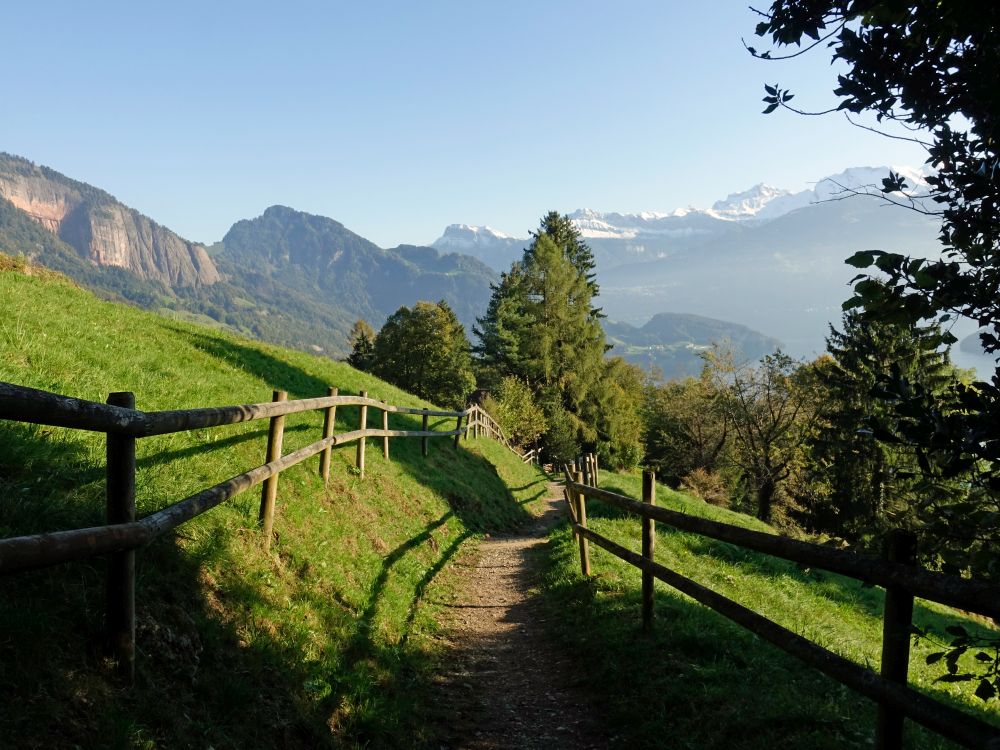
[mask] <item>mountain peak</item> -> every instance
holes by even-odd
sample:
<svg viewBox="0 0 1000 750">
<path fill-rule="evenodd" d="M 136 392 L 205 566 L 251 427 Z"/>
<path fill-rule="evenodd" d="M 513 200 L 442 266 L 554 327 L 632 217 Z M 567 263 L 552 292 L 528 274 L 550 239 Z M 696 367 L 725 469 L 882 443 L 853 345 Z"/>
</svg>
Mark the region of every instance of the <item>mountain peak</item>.
<svg viewBox="0 0 1000 750">
<path fill-rule="evenodd" d="M 755 217 L 765 206 L 776 198 L 791 195 L 790 191 L 768 185 L 764 183 L 760 183 L 744 191 L 729 194 L 725 199 L 716 201 L 710 209 L 721 217 L 736 219 Z"/>
</svg>

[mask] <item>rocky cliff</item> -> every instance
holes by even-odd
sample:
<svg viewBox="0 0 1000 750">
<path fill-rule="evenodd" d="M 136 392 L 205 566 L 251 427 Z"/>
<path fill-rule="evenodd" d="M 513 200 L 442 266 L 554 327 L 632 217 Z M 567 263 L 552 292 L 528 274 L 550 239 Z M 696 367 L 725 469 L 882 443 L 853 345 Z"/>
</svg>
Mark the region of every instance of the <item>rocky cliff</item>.
<svg viewBox="0 0 1000 750">
<path fill-rule="evenodd" d="M 15 156 L 0 153 L 0 196 L 71 246 L 84 258 L 97 266 L 122 268 L 143 278 L 160 282 L 172 288 L 206 286 L 219 281 L 218 269 L 202 246 L 185 240 L 136 211 L 122 204 L 107 193 Z"/>
</svg>

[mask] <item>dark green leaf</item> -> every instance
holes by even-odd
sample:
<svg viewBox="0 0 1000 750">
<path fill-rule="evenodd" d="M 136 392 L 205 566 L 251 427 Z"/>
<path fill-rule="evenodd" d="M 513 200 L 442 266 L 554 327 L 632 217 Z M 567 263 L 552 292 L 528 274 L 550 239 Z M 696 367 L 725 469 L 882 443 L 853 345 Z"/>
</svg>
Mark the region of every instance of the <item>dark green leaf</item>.
<svg viewBox="0 0 1000 750">
<path fill-rule="evenodd" d="M 865 268 L 871 266 L 875 260 L 875 255 L 873 251 L 860 251 L 855 253 L 844 261 L 847 264 L 859 268 Z"/>
<path fill-rule="evenodd" d="M 996 688 L 991 682 L 986 679 L 981 679 L 975 691 L 975 695 L 984 701 L 988 701 L 996 695 Z"/>
</svg>

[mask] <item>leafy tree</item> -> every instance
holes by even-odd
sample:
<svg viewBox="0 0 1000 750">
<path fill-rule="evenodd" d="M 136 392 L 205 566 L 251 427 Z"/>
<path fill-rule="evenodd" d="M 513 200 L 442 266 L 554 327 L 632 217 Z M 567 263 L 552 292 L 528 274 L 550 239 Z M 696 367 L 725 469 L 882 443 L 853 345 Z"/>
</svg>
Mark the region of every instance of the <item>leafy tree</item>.
<svg viewBox="0 0 1000 750">
<path fill-rule="evenodd" d="M 717 471 L 729 434 L 725 413 L 719 406 L 718 392 L 712 382 L 710 370 L 705 367 L 700 377 L 649 385 L 646 390 L 643 408 L 643 416 L 646 427 L 645 444 L 645 461 L 662 479 L 676 488 L 684 478 L 696 470 L 711 474 Z"/>
<path fill-rule="evenodd" d="M 372 369 L 374 358 L 374 340 L 376 335 L 374 330 L 364 319 L 358 319 L 351 328 L 350 339 L 352 350 L 346 361 L 349 365 L 359 370 L 368 371 Z"/>
<path fill-rule="evenodd" d="M 548 428 L 541 439 L 543 451 L 550 462 L 557 467 L 570 462 L 580 455 L 582 449 L 578 437 L 577 422 L 558 400 L 550 399 L 542 404 Z"/>
<path fill-rule="evenodd" d="M 638 466 L 643 457 L 643 434 L 645 429 L 642 414 L 643 399 L 646 376 L 640 368 L 618 357 L 605 360 L 603 372 L 585 413 L 592 419 L 597 432 L 596 451 L 601 463 L 616 469 L 630 469 Z"/>
<path fill-rule="evenodd" d="M 777 505 L 789 501 L 784 485 L 800 467 L 804 458 L 803 445 L 816 419 L 815 387 L 808 380 L 806 371 L 797 367 L 792 359 L 779 351 L 763 358 L 757 367 L 734 364 L 732 356 L 717 351 L 709 354 L 707 360 L 714 386 L 718 394 L 718 403 L 732 432 L 733 448 L 729 455 L 738 474 L 744 495 L 753 507 L 758 518 L 771 523 Z"/>
<path fill-rule="evenodd" d="M 846 309 L 861 308 L 868 319 L 915 324 L 963 315 L 980 325 L 980 338 L 987 353 L 1000 353 L 1000 150 L 1000 89 L 997 85 L 1000 42 L 1000 5 L 972 0 L 913 0 L 909 2 L 837 0 L 775 0 L 756 33 L 770 36 L 775 45 L 800 45 L 804 37 L 828 42 L 834 58 L 848 65 L 834 92 L 841 98 L 838 111 L 874 113 L 879 121 L 897 122 L 918 134 L 936 171 L 928 180 L 934 190 L 930 198 L 940 206 L 942 257 L 935 260 L 913 259 L 900 254 L 869 251 L 857 252 L 848 263 L 873 270 L 859 280 Z M 895 372 L 882 383 L 893 408 L 892 419 L 885 424 L 888 437 L 913 447 L 926 482 L 946 481 L 971 472 L 969 500 L 938 515 L 939 531 L 966 542 L 964 560 L 947 565 L 990 577 L 1000 576 L 1000 371 L 997 366 L 990 381 L 959 385 L 940 394 Z M 957 676 L 952 669 L 951 679 L 978 679 L 977 695 L 987 701 L 1000 691 L 996 670 Z M 887 200 L 908 204 L 899 196 L 906 183 L 891 173 L 880 191 Z M 777 86 L 767 88 L 767 111 L 789 106 L 790 93 Z"/>
<path fill-rule="evenodd" d="M 866 318 L 914 325 L 961 315 L 978 322 L 986 351 L 1000 353 L 1000 137 L 1000 87 L 996 86 L 1000 27 L 1000 5 L 969 0 L 912 0 L 906 3 L 844 0 L 776 0 L 757 28 L 757 35 L 770 37 L 775 46 L 800 45 L 804 38 L 827 42 L 835 60 L 845 63 L 848 70 L 837 79 L 838 112 L 875 114 L 880 122 L 897 122 L 915 132 L 936 172 L 928 178 L 941 220 L 942 257 L 933 261 L 877 251 L 858 252 L 847 262 L 872 271 L 860 278 L 846 309 L 860 308 Z M 887 435 L 913 447 L 927 481 L 953 479 L 971 471 L 970 502 L 943 519 L 940 531 L 970 540 L 966 567 L 983 576 L 1000 576 L 1000 422 L 1000 368 L 989 382 L 958 384 L 946 393 L 935 393 L 899 373 L 887 377 L 882 388 L 893 404 L 892 417 L 884 426 Z M 880 197 L 926 212 L 924 205 L 907 200 L 899 175 L 892 175 L 883 182 Z M 790 93 L 777 85 L 767 87 L 767 111 L 790 107 Z"/>
<path fill-rule="evenodd" d="M 513 376 L 506 376 L 500 382 L 494 393 L 487 396 L 483 405 L 486 410 L 497 422 L 511 441 L 518 446 L 526 446 L 532 444 L 545 432 L 547 425 L 544 412 L 536 402 L 535 397 L 527 383 Z"/>
<path fill-rule="evenodd" d="M 412 308 L 402 307 L 389 317 L 375 338 L 373 372 L 381 378 L 434 403 L 460 409 L 475 386 L 469 344 L 462 327 L 452 309 L 443 300 L 437 303 L 419 301 Z"/>
</svg>

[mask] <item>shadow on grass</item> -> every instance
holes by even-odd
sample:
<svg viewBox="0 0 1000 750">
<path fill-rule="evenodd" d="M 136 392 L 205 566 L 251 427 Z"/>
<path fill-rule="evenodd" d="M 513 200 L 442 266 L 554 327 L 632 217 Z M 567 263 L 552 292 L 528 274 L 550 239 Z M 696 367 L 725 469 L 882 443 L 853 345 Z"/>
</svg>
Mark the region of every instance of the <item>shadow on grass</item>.
<svg viewBox="0 0 1000 750">
<path fill-rule="evenodd" d="M 235 341 L 205 333 L 194 332 L 188 329 L 175 328 L 176 333 L 190 341 L 193 346 L 222 361 L 239 368 L 259 378 L 276 390 L 286 390 L 290 399 L 315 397 L 326 394 L 327 387 L 336 384 L 326 382 L 285 361 L 264 352 L 253 346 L 243 345 Z"/>
<path fill-rule="evenodd" d="M 116 678 L 101 652 L 105 561 L 96 559 L 0 579 L 0 702 L 18 708 L 0 715 L 0 735 L 14 746 L 70 747 L 100 745 L 116 749 L 140 746 L 287 747 L 391 746 L 421 742 L 419 673 L 429 656 L 409 640 L 426 589 L 473 533 L 512 529 L 530 518 L 486 460 L 443 438 L 430 440 L 430 456 L 422 457 L 419 440 L 392 440 L 392 466 L 449 501 L 450 511 L 398 545 L 384 558 L 363 608 L 330 585 L 322 593 L 304 587 L 295 593 L 306 600 L 317 622 L 299 630 L 275 623 L 267 576 L 246 577 L 233 553 L 240 535 L 250 529 L 227 527 L 210 512 L 191 535 L 164 537 L 137 553 L 138 672 L 135 688 L 128 690 Z M 104 523 L 103 438 L 53 440 L 46 428 L 7 424 L 0 447 L 0 536 Z M 409 553 L 429 543 L 433 531 L 454 517 L 463 529 L 444 546 L 408 590 L 399 642 L 372 637 L 392 572 Z M 239 357 L 242 365 L 297 396 L 315 396 L 326 384 L 268 355 L 210 336 L 197 336 L 202 347 L 218 356 Z M 259 439 L 263 447 L 263 429 L 142 456 L 139 468 L 174 461 Z M 420 419 L 392 414 L 393 426 L 417 427 Z M 319 628 L 325 645 L 317 654 L 310 628 Z M 379 441 L 369 441 L 369 451 L 377 451 Z M 289 426 L 289 433 L 310 428 Z M 218 581 L 210 571 L 223 571 Z"/>
<path fill-rule="evenodd" d="M 586 580 L 579 576 L 576 544 L 567 530 L 559 530 L 546 550 L 548 574 L 541 591 L 555 637 L 569 643 L 577 663 L 587 664 L 585 682 L 597 692 L 613 723 L 618 746 L 644 748 L 672 747 L 729 750 L 756 750 L 760 748 L 811 748 L 837 750 L 846 747 L 870 747 L 874 731 L 875 705 L 717 614 L 657 582 L 653 634 L 641 632 L 641 598 L 638 572 L 610 573 L 595 566 L 595 576 Z M 949 748 L 953 745 L 908 722 L 906 748 Z M 952 703 L 944 689 L 930 688 L 934 696 Z"/>
</svg>

